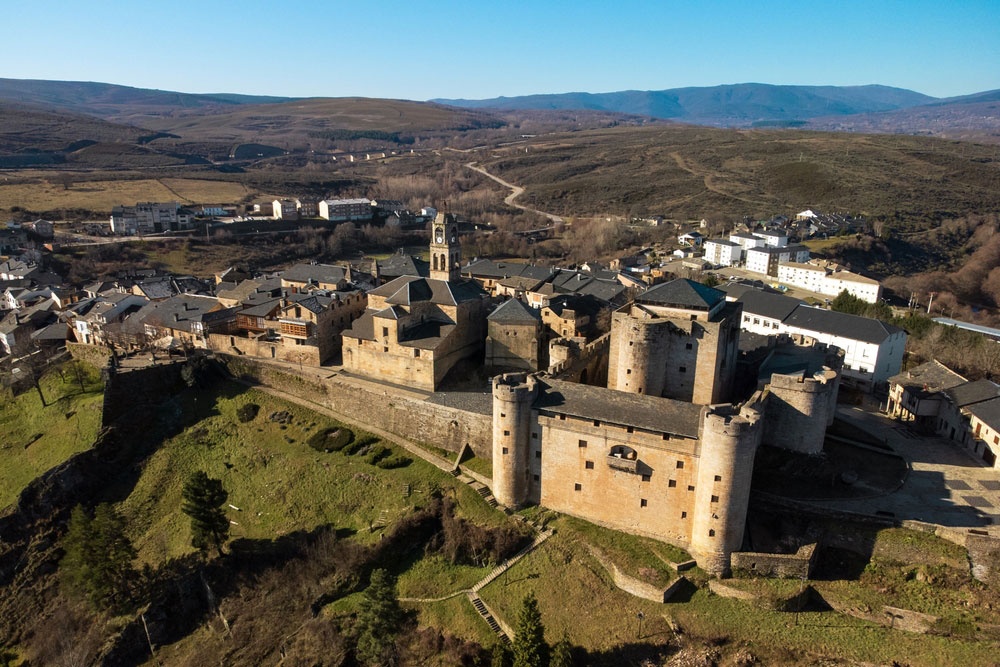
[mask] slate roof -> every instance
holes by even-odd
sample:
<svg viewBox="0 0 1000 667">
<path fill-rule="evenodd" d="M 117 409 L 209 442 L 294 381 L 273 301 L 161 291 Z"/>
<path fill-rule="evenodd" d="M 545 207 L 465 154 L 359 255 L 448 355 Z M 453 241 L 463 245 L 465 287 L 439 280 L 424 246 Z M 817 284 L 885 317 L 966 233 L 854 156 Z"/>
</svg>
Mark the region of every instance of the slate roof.
<svg viewBox="0 0 1000 667">
<path fill-rule="evenodd" d="M 370 295 L 385 297 L 388 304 L 397 305 L 408 305 L 416 302 L 427 301 L 440 305 L 456 305 L 463 302 L 477 300 L 486 295 L 477 284 L 468 282 L 452 282 L 413 276 L 401 276 L 369 292 Z"/>
<path fill-rule="evenodd" d="M 735 247 L 739 247 L 739 244 L 735 242 L 723 239 L 710 239 L 703 242 L 703 244 L 713 244 L 723 246 Z"/>
<path fill-rule="evenodd" d="M 540 321 L 540 315 L 536 310 L 527 306 L 517 299 L 510 299 L 498 307 L 489 315 L 487 319 L 492 322 L 496 322 L 512 324 L 521 323 L 534 323 Z"/>
<path fill-rule="evenodd" d="M 709 311 L 725 298 L 725 292 L 704 285 L 688 279 L 680 278 L 669 282 L 654 286 L 638 297 L 636 303 L 651 305 Z"/>
<path fill-rule="evenodd" d="M 743 312 L 747 314 L 758 315 L 762 317 L 784 321 L 802 302 L 796 299 L 779 294 L 750 289 L 742 293 L 738 300 L 743 304 Z"/>
<path fill-rule="evenodd" d="M 540 391 L 534 403 L 535 408 L 550 412 L 615 424 L 625 425 L 692 438 L 698 437 L 702 406 L 690 403 L 652 396 L 623 392 L 547 378 L 539 379 Z"/>
<path fill-rule="evenodd" d="M 965 378 L 945 366 L 936 360 L 932 360 L 891 377 L 889 383 L 901 385 L 911 394 L 918 393 L 925 396 L 956 387 L 967 382 Z"/>
<path fill-rule="evenodd" d="M 800 304 L 783 322 L 787 326 L 875 344 L 880 344 L 891 336 L 905 331 L 900 328 L 878 320 Z"/>
<path fill-rule="evenodd" d="M 490 259 L 481 259 L 470 263 L 461 269 L 461 273 L 472 277 L 500 279 L 512 277 L 523 277 L 541 280 L 547 280 L 555 272 L 551 268 L 516 262 L 502 261 L 498 262 Z"/>
<path fill-rule="evenodd" d="M 748 253 L 761 253 L 769 255 L 792 253 L 797 253 L 801 251 L 808 251 L 808 248 L 802 245 L 790 245 L 785 247 L 763 246 L 758 246 L 747 250 Z"/>
<path fill-rule="evenodd" d="M 430 262 L 408 255 L 397 253 L 385 260 L 376 262 L 379 273 L 383 278 L 393 278 L 403 276 L 418 276 L 425 277 L 429 276 L 430 266 Z"/>
<path fill-rule="evenodd" d="M 991 399 L 971 405 L 968 409 L 970 413 L 989 426 L 992 430 L 1000 430 L 1000 397 Z"/>
<path fill-rule="evenodd" d="M 964 407 L 995 398 L 1000 396 L 1000 386 L 989 380 L 984 379 L 976 381 L 970 382 L 956 386 L 946 390 L 946 393 L 954 404 L 958 407 Z"/>
<path fill-rule="evenodd" d="M 302 283 L 336 283 L 346 278 L 346 271 L 343 267 L 319 264 L 298 264 L 280 273 L 281 279 L 289 282 Z"/>
</svg>

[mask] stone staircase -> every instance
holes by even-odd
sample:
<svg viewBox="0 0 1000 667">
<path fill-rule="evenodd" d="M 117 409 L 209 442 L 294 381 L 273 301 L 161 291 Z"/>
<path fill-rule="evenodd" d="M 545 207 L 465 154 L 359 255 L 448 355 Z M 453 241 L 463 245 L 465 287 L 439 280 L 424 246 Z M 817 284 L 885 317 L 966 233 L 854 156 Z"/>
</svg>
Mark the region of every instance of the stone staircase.
<svg viewBox="0 0 1000 667">
<path fill-rule="evenodd" d="M 474 585 L 471 590 L 475 594 L 484 587 L 495 580 L 520 560 L 540 545 L 554 533 L 550 530 L 542 530 L 536 536 L 531 543 L 516 554 L 499 564 L 485 577 Z"/>
<path fill-rule="evenodd" d="M 503 629 L 482 600 L 474 591 L 468 591 L 467 594 L 470 601 L 476 610 L 489 626 L 492 631 L 500 640 L 507 644 L 511 644 L 511 639 Z"/>
</svg>

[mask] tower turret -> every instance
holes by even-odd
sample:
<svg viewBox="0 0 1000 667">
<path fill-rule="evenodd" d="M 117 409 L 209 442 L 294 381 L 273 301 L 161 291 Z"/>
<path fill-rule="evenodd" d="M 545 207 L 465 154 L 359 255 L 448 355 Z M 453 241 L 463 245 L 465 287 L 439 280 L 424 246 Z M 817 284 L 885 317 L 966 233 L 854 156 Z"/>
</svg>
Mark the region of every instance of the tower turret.
<svg viewBox="0 0 1000 667">
<path fill-rule="evenodd" d="M 698 469 L 691 541 L 691 551 L 702 568 L 714 574 L 725 575 L 729 573 L 731 553 L 741 547 L 744 534 L 755 454 L 760 441 L 760 411 L 747 405 L 738 413 L 730 406 L 706 407 L 702 414 L 701 452 Z"/>
<path fill-rule="evenodd" d="M 537 393 L 536 381 L 534 377 L 524 373 L 511 373 L 498 376 L 493 379 L 493 493 L 498 502 L 509 507 L 518 507 L 529 499 L 529 464 L 531 421 L 531 407 Z"/>
<path fill-rule="evenodd" d="M 458 237 L 458 226 L 453 216 L 440 211 L 432 224 L 430 250 L 430 258 L 431 264 L 429 278 L 446 281 L 455 281 L 460 278 L 461 256 L 461 249 Z"/>
</svg>

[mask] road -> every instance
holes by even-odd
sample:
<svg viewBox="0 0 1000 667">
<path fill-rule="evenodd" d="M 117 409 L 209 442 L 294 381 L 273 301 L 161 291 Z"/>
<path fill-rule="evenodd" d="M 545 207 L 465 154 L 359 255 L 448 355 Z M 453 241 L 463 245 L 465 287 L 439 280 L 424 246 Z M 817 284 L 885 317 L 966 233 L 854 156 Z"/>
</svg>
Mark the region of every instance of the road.
<svg viewBox="0 0 1000 667">
<path fill-rule="evenodd" d="M 564 223 L 563 218 L 557 215 L 545 212 L 516 203 L 515 201 L 525 190 L 523 187 L 512 184 L 490 173 L 483 168 L 476 165 L 476 162 L 469 162 L 463 166 L 478 172 L 512 191 L 504 200 L 505 204 L 522 210 L 540 215 L 545 217 L 554 223 Z"/>
</svg>

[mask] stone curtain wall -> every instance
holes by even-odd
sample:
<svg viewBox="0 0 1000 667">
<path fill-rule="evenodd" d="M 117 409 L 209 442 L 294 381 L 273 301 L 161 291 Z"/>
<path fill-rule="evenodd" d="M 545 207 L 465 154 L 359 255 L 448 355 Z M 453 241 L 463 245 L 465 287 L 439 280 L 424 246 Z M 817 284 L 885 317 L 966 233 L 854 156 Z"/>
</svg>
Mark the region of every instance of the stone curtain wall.
<svg viewBox="0 0 1000 667">
<path fill-rule="evenodd" d="M 732 566 L 734 570 L 740 570 L 760 576 L 790 578 L 806 578 L 810 576 L 816 552 L 816 543 L 802 546 L 795 554 L 781 554 L 746 552 L 733 552 L 732 557 Z"/>
<path fill-rule="evenodd" d="M 367 382 L 357 382 L 338 376 L 322 379 L 310 374 L 299 375 L 293 371 L 275 368 L 252 359 L 220 355 L 220 359 L 234 376 L 270 387 L 316 403 L 330 409 L 362 427 L 368 424 L 414 442 L 423 442 L 457 453 L 467 442 L 477 457 L 490 459 L 492 455 L 492 416 L 429 403 L 417 397 Z"/>
</svg>

